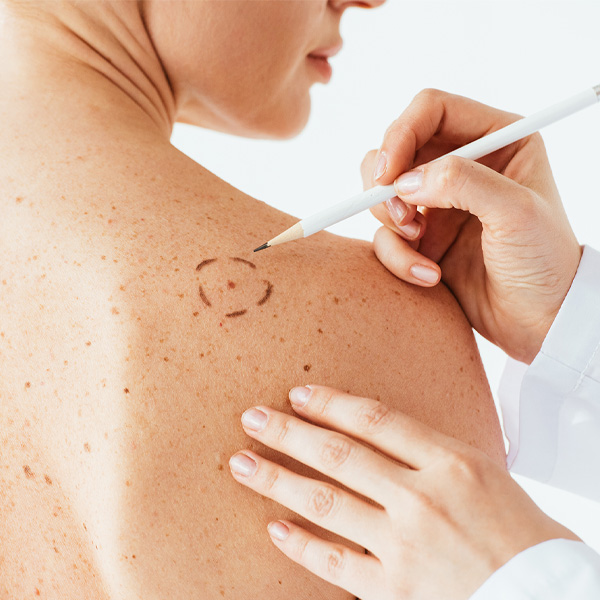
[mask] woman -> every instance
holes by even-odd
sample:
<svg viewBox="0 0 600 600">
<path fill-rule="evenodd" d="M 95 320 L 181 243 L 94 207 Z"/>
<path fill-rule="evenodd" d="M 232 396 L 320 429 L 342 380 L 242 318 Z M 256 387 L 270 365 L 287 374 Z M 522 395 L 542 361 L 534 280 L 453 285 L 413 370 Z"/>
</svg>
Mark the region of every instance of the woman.
<svg viewBox="0 0 600 600">
<path fill-rule="evenodd" d="M 384 225 L 375 236 L 375 250 L 382 263 L 400 278 L 422 285 L 435 285 L 441 276 L 459 301 L 474 328 L 519 362 L 516 374 L 509 369 L 502 394 L 507 434 L 511 442 L 509 465 L 520 472 L 600 501 L 598 462 L 600 448 L 600 252 L 579 246 L 566 218 L 539 133 L 485 157 L 483 164 L 455 157 L 428 161 L 514 121 L 517 117 L 461 97 L 425 89 L 387 131 L 380 151 L 368 153 L 363 174 L 366 186 L 393 183 L 398 196 L 373 210 Z M 274 544 L 294 561 L 365 600 L 417 600 L 443 597 L 448 600 L 557 599 L 595 600 L 600 595 L 600 556 L 564 527 L 543 514 L 510 477 L 481 452 L 437 432 L 375 400 L 355 397 L 324 386 L 293 387 L 289 398 L 297 414 L 318 424 L 320 428 L 265 406 L 248 409 L 241 418 L 244 429 L 252 437 L 308 465 L 377 503 L 375 507 L 334 485 L 301 477 L 253 452 L 238 452 L 229 463 L 236 480 L 292 509 L 321 526 L 367 547 L 371 557 L 324 539 L 289 521 L 275 521 L 268 526 Z M 397 215 L 417 219 L 427 231 L 418 242 L 406 240 Z M 322 510 L 315 510 L 311 499 L 316 496 L 329 498 Z M 415 278 L 414 267 L 431 272 L 430 281 Z"/>
<path fill-rule="evenodd" d="M 437 430 L 478 447 L 500 466 L 505 460 L 501 432 L 469 324 L 450 293 L 441 286 L 425 291 L 400 282 L 378 263 L 369 244 L 324 233 L 275 253 L 251 253 L 257 242 L 289 227 L 295 219 L 239 192 L 175 150 L 168 140 L 175 119 L 244 136 L 283 138 L 300 132 L 309 114 L 311 85 L 329 79 L 328 57 L 340 49 L 339 22 L 348 6 L 374 7 L 379 1 L 194 2 L 2 2 L 0 115 L 3 125 L 0 172 L 2 194 L 0 304 L 2 458 L 0 596 L 61 598 L 309 598 L 348 599 L 351 595 L 292 564 L 268 543 L 263 525 L 275 507 L 229 478 L 227 460 L 245 441 L 237 420 L 250 401 L 281 397 L 276 407 L 286 410 L 285 392 L 303 377 L 356 393 L 378 396 Z"/>
</svg>

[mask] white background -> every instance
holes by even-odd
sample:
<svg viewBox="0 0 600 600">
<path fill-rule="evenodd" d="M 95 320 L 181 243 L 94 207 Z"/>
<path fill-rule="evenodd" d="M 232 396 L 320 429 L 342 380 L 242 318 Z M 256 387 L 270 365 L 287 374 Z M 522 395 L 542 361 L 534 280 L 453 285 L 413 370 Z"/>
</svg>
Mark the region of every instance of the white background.
<svg viewBox="0 0 600 600">
<path fill-rule="evenodd" d="M 313 88 L 313 110 L 308 126 L 298 138 L 283 142 L 246 140 L 182 125 L 176 126 L 172 142 L 196 161 L 245 192 L 297 217 L 304 217 L 327 205 L 362 190 L 358 167 L 366 151 L 379 145 L 384 131 L 422 88 L 433 87 L 470 97 L 493 106 L 526 115 L 600 82 L 600 2 L 596 0 L 470 0 L 389 0 L 385 6 L 371 11 L 350 9 L 342 19 L 343 52 L 332 60 L 334 75 L 330 84 Z M 569 217 L 580 242 L 600 248 L 600 106 L 593 107 L 545 129 L 543 133 L 553 170 Z M 600 552 L 600 505 L 520 477 L 516 478 L 546 512 L 567 526 Z M 329 229 L 337 234 L 370 240 L 379 223 L 367 212 Z M 505 360 L 502 353 L 487 342 L 477 339 L 492 388 L 495 392 Z M 257 230 L 257 244 L 264 241 Z"/>
</svg>

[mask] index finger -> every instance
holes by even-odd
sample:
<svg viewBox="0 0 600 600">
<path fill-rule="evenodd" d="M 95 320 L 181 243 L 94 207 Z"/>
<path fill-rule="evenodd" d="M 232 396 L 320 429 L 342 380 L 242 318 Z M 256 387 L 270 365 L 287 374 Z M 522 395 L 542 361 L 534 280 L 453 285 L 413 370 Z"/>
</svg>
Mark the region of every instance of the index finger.
<svg viewBox="0 0 600 600">
<path fill-rule="evenodd" d="M 295 411 L 301 415 L 368 443 L 388 456 L 414 469 L 423 469 L 438 459 L 449 449 L 462 443 L 435 430 L 403 413 L 399 412 L 376 400 L 354 396 L 332 388 L 310 384 L 304 388 L 293 388 L 290 392 L 290 400 Z"/>
<path fill-rule="evenodd" d="M 376 179 L 377 184 L 382 185 L 390 184 L 399 175 L 412 167 L 416 155 L 433 137 L 445 150 L 436 154 L 440 156 L 453 149 L 460 147 L 520 119 L 519 115 L 499 110 L 468 98 L 433 89 L 427 89 L 420 92 L 398 119 L 393 122 L 386 132 L 375 164 L 378 175 Z M 438 156 L 430 156 L 429 160 Z"/>
</svg>

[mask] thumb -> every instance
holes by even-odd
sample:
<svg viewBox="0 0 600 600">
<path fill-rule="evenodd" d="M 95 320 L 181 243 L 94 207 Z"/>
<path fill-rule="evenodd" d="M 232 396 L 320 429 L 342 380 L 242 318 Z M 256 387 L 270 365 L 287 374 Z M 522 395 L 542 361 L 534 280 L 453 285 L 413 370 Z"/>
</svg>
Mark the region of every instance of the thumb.
<svg viewBox="0 0 600 600">
<path fill-rule="evenodd" d="M 522 217 L 524 209 L 537 198 L 534 192 L 486 166 L 473 161 L 452 155 L 424 165 L 403 174 L 395 180 L 394 185 L 397 194 L 405 203 L 432 208 L 454 208 L 468 212 L 478 217 L 481 222 L 488 225 L 495 223 L 500 224 L 517 216 Z"/>
</svg>

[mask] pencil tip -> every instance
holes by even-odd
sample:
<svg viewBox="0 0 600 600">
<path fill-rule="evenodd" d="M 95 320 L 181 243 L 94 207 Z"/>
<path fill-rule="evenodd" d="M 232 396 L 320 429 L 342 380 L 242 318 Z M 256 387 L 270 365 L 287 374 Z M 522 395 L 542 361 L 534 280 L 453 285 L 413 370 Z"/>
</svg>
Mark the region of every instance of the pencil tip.
<svg viewBox="0 0 600 600">
<path fill-rule="evenodd" d="M 267 248 L 270 247 L 268 242 L 266 243 L 265 243 L 255 249 L 254 248 L 254 252 L 256 252 Z"/>
</svg>

